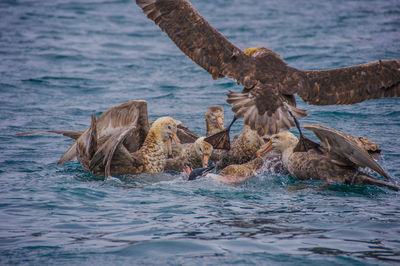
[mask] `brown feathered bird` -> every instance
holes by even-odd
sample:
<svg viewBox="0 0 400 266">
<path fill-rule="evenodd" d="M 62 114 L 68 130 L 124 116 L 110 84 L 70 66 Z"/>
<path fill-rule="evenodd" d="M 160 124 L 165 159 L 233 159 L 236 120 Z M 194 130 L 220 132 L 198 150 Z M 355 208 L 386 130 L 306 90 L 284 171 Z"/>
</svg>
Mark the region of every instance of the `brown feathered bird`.
<svg viewBox="0 0 400 266">
<path fill-rule="evenodd" d="M 143 171 L 155 173 L 160 171 L 160 166 L 164 165 L 165 148 L 161 149 L 164 145 L 155 137 L 159 136 L 154 131 L 150 131 L 150 125 L 148 118 L 147 102 L 142 100 L 133 100 L 110 108 L 103 112 L 97 119 L 93 115 L 91 125 L 86 131 L 60 130 L 30 131 L 17 134 L 19 136 L 41 133 L 53 133 L 60 134 L 75 139 L 75 141 L 59 160 L 58 165 L 77 158 L 85 170 L 95 174 L 99 174 L 108 176 L 113 175 L 129 173 L 139 173 Z M 192 142 L 197 138 L 195 134 L 172 118 L 168 119 L 167 127 L 176 128 L 176 132 L 170 136 L 175 137 L 176 133 L 183 143 Z M 170 129 L 163 129 L 158 126 L 156 122 L 152 122 L 151 127 L 155 126 L 159 132 L 163 132 Z M 151 152 L 151 145 L 158 152 Z M 154 158 L 145 154 L 154 154 Z M 171 149 L 171 145 L 167 145 L 167 149 Z M 139 149 L 141 149 L 141 154 L 138 154 Z M 167 143 L 171 140 L 165 139 Z"/>
<path fill-rule="evenodd" d="M 233 164 L 226 167 L 218 174 L 209 174 L 213 180 L 220 183 L 229 184 L 237 184 L 242 182 L 252 177 L 256 174 L 256 171 L 262 167 L 264 163 L 263 159 L 259 157 L 243 164 Z"/>
<path fill-rule="evenodd" d="M 321 145 L 308 140 L 309 151 L 295 151 L 298 142 L 298 138 L 288 131 L 283 131 L 272 136 L 270 142 L 264 147 L 266 152 L 273 147 L 282 152 L 282 161 L 285 167 L 292 176 L 301 180 L 314 179 L 329 182 L 336 182 L 354 185 L 363 185 L 365 184 L 392 187 L 390 188 L 400 189 L 397 185 L 379 180 L 359 170 L 360 167 L 371 169 L 388 180 L 388 175 L 382 168 L 365 149 L 365 147 L 354 141 L 354 137 L 339 131 L 319 125 L 313 124 L 308 124 L 303 127 L 310 130 L 321 140 Z"/>
<path fill-rule="evenodd" d="M 256 131 L 252 130 L 248 125 L 244 125 L 241 134 L 233 140 L 231 147 L 228 151 L 225 151 L 220 155 L 216 164 L 217 169 L 222 169 L 232 164 L 243 164 L 248 162 L 253 159 L 257 157 L 257 152 L 264 143 L 263 139 L 258 135 Z"/>
<path fill-rule="evenodd" d="M 91 157 L 89 153 L 91 146 L 97 146 L 94 140 L 90 142 L 85 141 L 79 142 L 77 147 L 78 158 L 85 170 L 95 174 L 105 174 L 105 176 L 127 174 L 138 174 L 143 172 L 152 173 L 160 173 L 164 171 L 168 155 L 172 154 L 172 142 L 180 143 L 177 134 L 177 125 L 175 120 L 170 117 L 162 117 L 153 122 L 141 147 L 136 152 L 129 152 L 124 143 L 128 136 L 132 135 L 132 130 L 137 126 L 135 122 L 125 129 L 120 132 L 115 132 L 104 144 L 99 145 Z M 95 134 L 90 132 L 96 132 L 96 126 L 93 122 L 89 130 L 91 136 L 87 140 L 95 139 Z"/>
<path fill-rule="evenodd" d="M 225 122 L 224 121 L 224 111 L 221 105 L 215 105 L 208 108 L 205 114 L 206 128 L 206 137 L 213 135 L 219 132 L 224 129 Z"/>
<path fill-rule="evenodd" d="M 400 96 L 400 60 L 385 60 L 349 67 L 327 70 L 301 70 L 288 66 L 280 55 L 266 48 L 261 47 L 248 49 L 243 51 L 229 41 L 206 21 L 193 7 L 187 0 L 136 0 L 137 5 L 140 6 L 149 19 L 153 20 L 175 43 L 185 54 L 211 74 L 213 79 L 224 77 L 232 78 L 244 86 L 243 92 L 229 92 L 227 102 L 233 105 L 232 109 L 235 113 L 235 117 L 239 118 L 243 117 L 245 124 L 258 131 L 260 135 L 278 133 L 280 129 L 288 129 L 295 125 L 290 115 L 301 117 L 307 116 L 305 111 L 295 108 L 296 104 L 294 96 L 296 94 L 309 104 L 322 105 L 352 104 L 371 99 Z"/>
<path fill-rule="evenodd" d="M 165 170 L 183 171 L 186 166 L 187 166 L 193 169 L 196 168 L 204 168 L 208 166 L 209 160 L 213 152 L 213 148 L 212 145 L 205 141 L 204 142 L 204 137 L 200 137 L 193 143 L 187 143 L 180 146 L 180 150 L 177 153 L 174 158 L 168 159 L 165 168 Z"/>
<path fill-rule="evenodd" d="M 148 119 L 147 102 L 142 100 L 132 100 L 110 108 L 103 112 L 97 119 L 92 115 L 91 126 L 84 131 L 72 130 L 45 130 L 24 132 L 16 134 L 16 136 L 23 136 L 41 133 L 52 133 L 61 134 L 76 140 L 62 156 L 57 163 L 62 164 L 73 159 L 78 157 L 78 159 L 86 170 L 89 170 L 89 162 L 98 149 L 105 144 L 110 145 L 110 140 L 124 134 L 125 136 L 123 144 L 129 152 L 135 152 L 141 147 L 146 137 L 150 127 Z"/>
</svg>

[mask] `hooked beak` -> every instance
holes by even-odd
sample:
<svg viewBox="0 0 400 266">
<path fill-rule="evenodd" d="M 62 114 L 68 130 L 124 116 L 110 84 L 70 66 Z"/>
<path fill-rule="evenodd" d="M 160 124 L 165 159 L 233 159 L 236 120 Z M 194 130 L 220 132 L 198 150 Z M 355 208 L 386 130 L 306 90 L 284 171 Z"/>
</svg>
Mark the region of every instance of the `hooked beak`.
<svg viewBox="0 0 400 266">
<path fill-rule="evenodd" d="M 250 56 L 251 56 L 258 50 L 262 48 L 263 47 L 254 47 L 252 48 L 248 48 L 243 51 L 244 53 Z"/>
<path fill-rule="evenodd" d="M 170 156 L 172 156 L 172 143 L 173 141 L 176 145 L 180 143 L 179 138 L 178 138 L 176 133 L 172 133 L 172 134 L 168 136 L 167 140 L 168 154 Z"/>
<path fill-rule="evenodd" d="M 272 140 L 269 141 L 261 147 L 258 153 L 259 155 L 263 156 L 269 152 L 273 147 L 272 142 Z"/>
<path fill-rule="evenodd" d="M 210 156 L 207 154 L 203 154 L 202 159 L 202 167 L 204 168 L 208 167 L 209 160 Z"/>
<path fill-rule="evenodd" d="M 217 116 L 216 119 L 218 129 L 223 130 L 224 128 L 224 121 L 222 117 L 221 116 Z"/>
</svg>

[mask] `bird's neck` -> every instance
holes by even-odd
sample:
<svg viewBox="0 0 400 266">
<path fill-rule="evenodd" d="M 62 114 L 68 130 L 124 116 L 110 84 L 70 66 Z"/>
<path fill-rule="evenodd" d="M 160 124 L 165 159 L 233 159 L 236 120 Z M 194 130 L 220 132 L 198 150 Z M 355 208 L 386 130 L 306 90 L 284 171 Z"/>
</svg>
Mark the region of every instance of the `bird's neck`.
<svg viewBox="0 0 400 266">
<path fill-rule="evenodd" d="M 201 161 L 201 155 L 198 155 L 195 148 L 196 143 L 190 143 L 185 151 L 185 158 L 187 158 L 188 162 L 193 163 L 197 163 L 195 162 Z"/>
<path fill-rule="evenodd" d="M 161 135 L 154 131 L 150 130 L 145 140 L 143 145 L 140 150 L 143 156 L 146 172 L 153 173 L 159 173 L 163 171 L 166 163 L 167 157 L 167 153 L 165 145 L 162 140 Z"/>
<path fill-rule="evenodd" d="M 217 133 L 221 131 L 221 129 L 219 129 L 219 128 L 212 125 L 211 123 L 207 122 L 206 125 L 206 137 L 210 136 Z"/>
<path fill-rule="evenodd" d="M 297 144 L 296 145 L 292 145 L 287 147 L 286 149 L 282 151 L 282 161 L 286 168 L 289 163 L 291 159 L 291 157 L 294 153 L 294 148 L 295 148 Z"/>
</svg>

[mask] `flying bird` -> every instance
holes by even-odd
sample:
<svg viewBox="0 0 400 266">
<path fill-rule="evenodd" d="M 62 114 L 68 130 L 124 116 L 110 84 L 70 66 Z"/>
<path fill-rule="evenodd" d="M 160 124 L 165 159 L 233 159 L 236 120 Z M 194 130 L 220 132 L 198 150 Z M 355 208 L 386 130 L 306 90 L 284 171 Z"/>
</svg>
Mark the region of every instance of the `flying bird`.
<svg viewBox="0 0 400 266">
<path fill-rule="evenodd" d="M 251 48 L 242 51 L 227 39 L 204 19 L 187 0 L 136 0 L 136 4 L 141 8 L 148 18 L 155 22 L 187 56 L 211 74 L 213 79 L 228 77 L 243 85 L 243 92 L 229 92 L 227 102 L 232 105 L 232 110 L 235 114 L 235 118 L 244 118 L 244 122 L 261 135 L 270 135 L 278 133 L 280 129 L 288 129 L 296 125 L 295 120 L 306 116 L 306 111 L 296 108 L 295 93 L 308 104 L 319 105 L 339 105 L 360 103 L 365 100 L 389 97 L 400 97 L 400 60 L 381 60 L 355 66 L 326 70 L 300 70 L 288 65 L 280 55 L 269 49 L 263 47 Z M 229 133 L 229 127 L 224 131 Z"/>
</svg>

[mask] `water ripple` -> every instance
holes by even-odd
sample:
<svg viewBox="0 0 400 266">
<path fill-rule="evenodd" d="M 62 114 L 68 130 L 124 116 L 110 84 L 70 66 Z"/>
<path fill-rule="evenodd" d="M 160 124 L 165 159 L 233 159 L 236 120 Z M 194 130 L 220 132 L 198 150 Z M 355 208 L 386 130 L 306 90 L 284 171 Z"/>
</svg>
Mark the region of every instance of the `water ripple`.
<svg viewBox="0 0 400 266">
<path fill-rule="evenodd" d="M 209 177 L 187 183 L 183 174 L 173 172 L 164 174 L 114 177 L 106 179 L 86 173 L 76 160 L 57 167 L 57 160 L 74 141 L 61 136 L 46 134 L 20 138 L 12 135 L 25 130 L 53 129 L 82 130 L 90 126 L 90 114 L 99 115 L 109 107 L 133 99 L 148 100 L 150 120 L 170 114 L 200 135 L 205 134 L 204 113 L 210 105 L 219 104 L 225 108 L 226 122 L 234 117 L 225 101 L 227 90 L 240 91 L 241 87 L 228 78 L 213 81 L 209 74 L 185 56 L 130 0 L 50 1 L 0 1 L 0 95 L 0 231 L 0 260 L 2 264 L 133 265 L 191 265 L 258 264 L 317 265 L 328 264 L 337 265 L 394 264 L 400 261 L 399 193 L 385 188 L 336 184 L 327 185 L 317 181 L 301 182 L 286 175 L 261 173 L 244 183 L 236 186 L 216 185 Z M 265 46 L 280 53 L 291 66 L 302 69 L 323 69 L 348 66 L 382 59 L 399 58 L 399 22 L 400 6 L 398 1 L 286 1 L 271 0 L 231 1 L 193 1 L 194 6 L 219 30 L 240 48 Z M 399 99 L 385 99 L 348 106 L 308 106 L 298 98 L 298 107 L 307 109 L 309 116 L 302 122 L 323 124 L 359 136 L 365 136 L 377 142 L 383 149 L 381 163 L 395 183 L 400 183 L 400 155 L 397 140 L 400 129 Z M 238 134 L 243 124 L 240 120 L 232 129 L 232 135 Z"/>
</svg>

